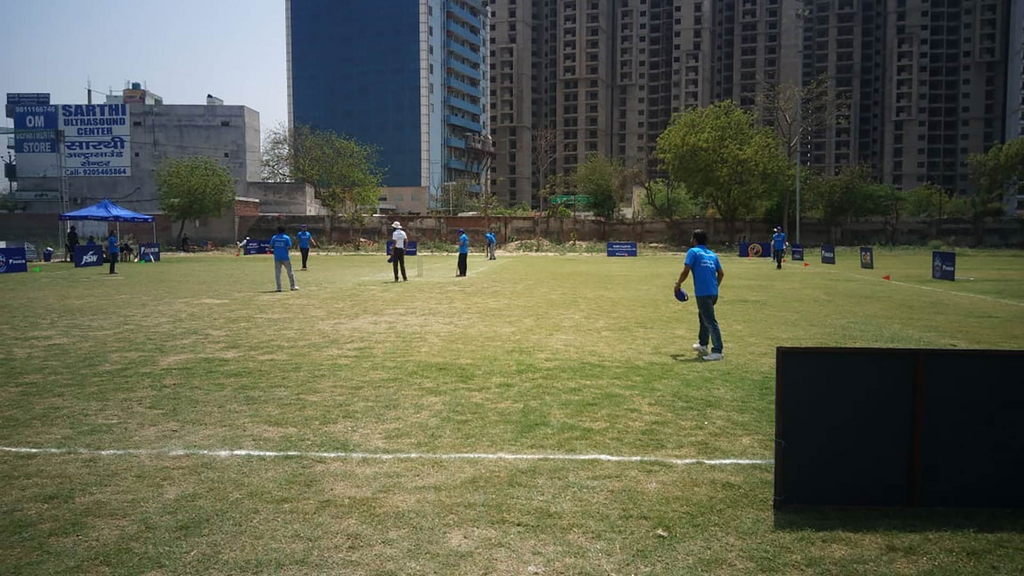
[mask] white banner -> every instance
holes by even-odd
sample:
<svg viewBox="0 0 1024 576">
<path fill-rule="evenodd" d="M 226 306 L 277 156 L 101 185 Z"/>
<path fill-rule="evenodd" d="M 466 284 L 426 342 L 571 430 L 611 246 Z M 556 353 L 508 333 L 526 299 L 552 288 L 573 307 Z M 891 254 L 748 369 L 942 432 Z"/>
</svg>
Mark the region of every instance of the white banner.
<svg viewBox="0 0 1024 576">
<path fill-rule="evenodd" d="M 69 177 L 90 176 L 131 176 L 131 125 L 128 106 L 124 104 L 102 104 L 82 105 L 60 105 L 59 128 L 64 131 L 64 144 L 63 149 L 65 175 Z"/>
</svg>

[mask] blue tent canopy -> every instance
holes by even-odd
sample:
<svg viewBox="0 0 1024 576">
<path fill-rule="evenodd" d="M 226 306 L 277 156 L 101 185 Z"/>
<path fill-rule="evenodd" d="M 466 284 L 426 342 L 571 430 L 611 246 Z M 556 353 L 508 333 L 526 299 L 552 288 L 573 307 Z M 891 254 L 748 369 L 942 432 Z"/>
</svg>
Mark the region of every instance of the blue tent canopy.
<svg viewBox="0 0 1024 576">
<path fill-rule="evenodd" d="M 137 213 L 121 207 L 106 199 L 97 204 L 75 211 L 59 215 L 61 221 L 79 221 L 83 220 L 94 221 L 137 222 L 154 222 L 154 216 Z"/>
</svg>

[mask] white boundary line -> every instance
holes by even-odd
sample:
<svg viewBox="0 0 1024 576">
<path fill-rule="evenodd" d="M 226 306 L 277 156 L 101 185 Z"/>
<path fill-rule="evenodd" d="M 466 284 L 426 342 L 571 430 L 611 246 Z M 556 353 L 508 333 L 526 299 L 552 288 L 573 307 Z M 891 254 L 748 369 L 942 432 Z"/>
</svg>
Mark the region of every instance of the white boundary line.
<svg viewBox="0 0 1024 576">
<path fill-rule="evenodd" d="M 948 294 L 955 296 L 963 296 L 982 299 L 986 300 L 1020 307 L 1024 307 L 1024 303 L 982 295 L 963 292 L 946 290 L 939 288 L 925 286 L 892 280 L 877 279 L 878 281 L 892 284 Z M 875 281 L 875 278 L 855 273 L 838 270 L 833 270 L 826 268 L 817 268 L 814 270 L 819 270 L 835 274 L 840 274 L 871 281 Z"/>
<path fill-rule="evenodd" d="M 701 464 L 714 466 L 729 465 L 772 465 L 774 460 L 742 459 L 681 459 L 651 456 L 618 456 L 598 454 L 523 454 L 501 453 L 454 453 L 450 454 L 406 453 L 328 452 L 237 450 L 171 449 L 109 449 L 8 447 L 0 446 L 0 452 L 31 454 L 61 454 L 95 456 L 188 456 L 237 457 L 284 457 L 346 459 L 393 460 L 427 459 L 432 460 L 551 460 L 592 461 L 627 463 L 659 463 L 679 466 Z"/>
</svg>

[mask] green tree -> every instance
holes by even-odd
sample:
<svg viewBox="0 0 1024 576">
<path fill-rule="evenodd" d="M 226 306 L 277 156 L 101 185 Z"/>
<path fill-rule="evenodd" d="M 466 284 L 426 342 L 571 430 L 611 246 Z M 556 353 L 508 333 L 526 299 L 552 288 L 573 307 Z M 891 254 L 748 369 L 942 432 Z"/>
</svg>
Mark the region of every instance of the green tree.
<svg viewBox="0 0 1024 576">
<path fill-rule="evenodd" d="M 177 236 L 180 241 L 186 221 L 209 217 L 220 217 L 231 207 L 235 197 L 234 183 L 227 169 L 216 160 L 205 156 L 190 156 L 178 158 L 169 158 L 163 161 L 157 170 L 155 175 L 160 201 L 161 210 L 173 219 L 181 222 Z"/>
<path fill-rule="evenodd" d="M 479 207 L 478 199 L 474 194 L 471 187 L 477 182 L 466 179 L 461 179 L 456 181 L 443 184 L 438 199 L 436 211 L 443 214 L 456 215 Z"/>
<path fill-rule="evenodd" d="M 572 178 L 572 182 L 578 194 L 590 196 L 592 209 L 595 215 L 608 220 L 613 219 L 618 214 L 620 205 L 625 198 L 626 189 L 637 179 L 635 171 L 624 168 L 620 161 L 597 154 L 590 154 L 584 163 L 578 166 Z"/>
<path fill-rule="evenodd" d="M 757 215 L 769 197 L 778 193 L 786 184 L 790 166 L 780 147 L 774 129 L 758 125 L 753 116 L 729 100 L 701 109 L 691 109 L 676 115 L 668 128 L 657 141 L 657 154 L 671 178 L 685 187 L 693 196 L 714 208 L 727 224 L 730 239 L 735 239 L 735 221 Z"/>
<path fill-rule="evenodd" d="M 977 187 L 976 193 L 967 198 L 972 219 L 978 224 L 985 218 L 1000 216 L 1005 213 L 1008 198 L 1016 186 L 1024 180 L 1024 136 L 1003 144 L 996 144 L 985 154 L 975 154 L 969 157 L 968 164 L 971 176 Z"/>
<path fill-rule="evenodd" d="M 832 242 L 836 242 L 836 228 L 852 218 L 886 214 L 885 189 L 873 182 L 870 168 L 863 165 L 853 165 L 842 168 L 837 175 L 817 175 L 809 180 L 809 195 L 823 222 L 830 226 Z"/>
<path fill-rule="evenodd" d="M 330 131 L 320 130 L 304 125 L 297 125 L 292 131 L 281 125 L 269 132 L 264 141 L 263 165 L 264 177 L 271 181 L 294 181 L 303 182 L 311 186 L 317 199 L 328 209 L 332 220 L 340 216 L 354 227 L 362 226 L 368 213 L 374 212 L 379 202 L 383 173 L 378 164 L 376 148 Z"/>
<path fill-rule="evenodd" d="M 644 205 L 645 211 L 655 218 L 673 221 L 677 219 L 695 217 L 699 216 L 702 210 L 698 203 L 694 200 L 683 185 L 671 180 L 657 179 L 644 182 Z"/>
</svg>

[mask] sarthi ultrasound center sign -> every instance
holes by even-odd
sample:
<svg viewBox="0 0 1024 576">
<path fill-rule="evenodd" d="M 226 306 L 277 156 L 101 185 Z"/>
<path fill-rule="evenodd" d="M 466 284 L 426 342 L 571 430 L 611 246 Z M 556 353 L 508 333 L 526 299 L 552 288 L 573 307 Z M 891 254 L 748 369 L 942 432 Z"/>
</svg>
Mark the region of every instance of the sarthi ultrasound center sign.
<svg viewBox="0 0 1024 576">
<path fill-rule="evenodd" d="M 86 105 L 60 105 L 59 129 L 64 130 L 64 171 L 66 176 L 131 176 L 131 158 L 130 141 L 131 125 L 128 106 L 124 104 L 90 104 Z"/>
</svg>

